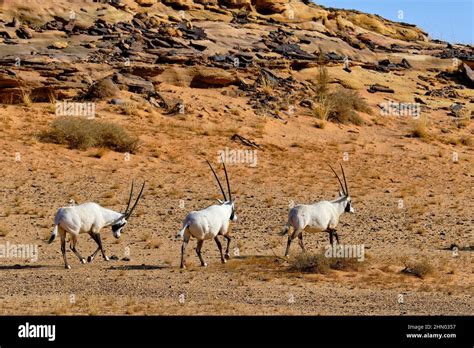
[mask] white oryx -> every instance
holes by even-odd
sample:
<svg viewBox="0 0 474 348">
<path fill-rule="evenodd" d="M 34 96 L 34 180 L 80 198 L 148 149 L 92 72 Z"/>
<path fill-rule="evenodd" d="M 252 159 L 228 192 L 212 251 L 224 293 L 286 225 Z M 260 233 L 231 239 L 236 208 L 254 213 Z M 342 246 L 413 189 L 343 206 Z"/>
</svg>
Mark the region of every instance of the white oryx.
<svg viewBox="0 0 474 348">
<path fill-rule="evenodd" d="M 289 232 L 290 227 L 293 227 L 293 233 L 288 233 L 288 240 L 285 254 L 286 258 L 289 254 L 290 244 L 297 236 L 299 239 L 299 244 L 302 250 L 305 251 L 303 240 L 303 231 L 312 232 L 329 232 L 330 244 L 333 244 L 334 235 L 339 245 L 339 238 L 336 229 L 341 215 L 345 212 L 355 213 L 349 194 L 346 179 L 342 165 L 340 164 L 344 180 L 345 188 L 339 177 L 332 167 L 330 166 L 340 184 L 341 188 L 339 194 L 339 198 L 331 201 L 321 201 L 311 205 L 297 205 L 290 210 L 287 223 L 283 229 L 280 235 L 284 235 Z"/>
<path fill-rule="evenodd" d="M 201 254 L 201 250 L 204 240 L 214 239 L 218 247 L 220 254 L 222 263 L 226 263 L 226 259 L 230 259 L 230 255 L 229 250 L 231 238 L 228 231 L 229 221 L 237 221 L 237 216 L 235 212 L 234 199 L 232 199 L 231 190 L 228 176 L 223 158 L 222 161 L 223 166 L 227 183 L 229 198 L 227 199 L 226 195 L 217 175 L 209 161 L 207 162 L 216 179 L 224 198 L 224 201 L 218 200 L 220 204 L 211 206 L 203 210 L 190 212 L 186 217 L 183 223 L 183 227 L 176 236 L 176 240 L 184 237 L 181 252 L 181 262 L 180 267 L 185 269 L 185 250 L 191 236 L 195 237 L 197 240 L 196 252 L 200 260 L 202 266 L 206 267 L 207 265 L 204 261 Z M 218 238 L 218 235 L 222 235 L 227 241 L 227 247 L 224 258 L 221 243 Z"/>
<path fill-rule="evenodd" d="M 71 241 L 70 247 L 79 259 L 81 263 L 85 263 L 85 259 L 81 255 L 76 249 L 77 239 L 80 233 L 88 233 L 97 244 L 98 248 L 92 255 L 88 257 L 88 262 L 91 262 L 100 249 L 104 260 L 108 261 L 109 259 L 105 254 L 102 244 L 100 233 L 101 229 L 105 227 L 111 226 L 114 237 L 119 238 L 123 227 L 127 224 L 127 220 L 131 215 L 138 203 L 144 190 L 145 182 L 143 184 L 135 202 L 131 209 L 129 209 L 133 194 L 134 184 L 132 180 L 132 185 L 130 195 L 127 206 L 124 212 L 120 213 L 103 207 L 96 203 L 91 202 L 77 205 L 59 208 L 56 214 L 54 222 L 54 228 L 48 243 L 52 243 L 59 231 L 61 242 L 61 249 L 63 256 L 66 269 L 70 269 L 66 255 L 66 233 L 70 233 Z"/>
</svg>

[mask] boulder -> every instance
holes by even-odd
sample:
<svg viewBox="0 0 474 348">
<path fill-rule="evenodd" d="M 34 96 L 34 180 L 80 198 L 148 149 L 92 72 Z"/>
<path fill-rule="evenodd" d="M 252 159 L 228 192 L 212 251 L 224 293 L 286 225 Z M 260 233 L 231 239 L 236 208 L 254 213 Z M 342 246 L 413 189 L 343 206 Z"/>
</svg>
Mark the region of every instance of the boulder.
<svg viewBox="0 0 474 348">
<path fill-rule="evenodd" d="M 18 38 L 23 39 L 31 39 L 33 36 L 33 31 L 25 26 L 21 25 L 15 32 Z"/>
<path fill-rule="evenodd" d="M 64 41 L 57 41 L 53 43 L 50 47 L 50 48 L 59 49 L 64 49 L 68 47 L 68 42 Z"/>
<path fill-rule="evenodd" d="M 235 84 L 239 82 L 238 78 L 232 74 L 222 69 L 209 67 L 200 67 L 195 69 L 195 73 L 190 86 L 193 88 L 217 88 L 224 87 Z"/>
<path fill-rule="evenodd" d="M 135 75 L 124 73 L 125 74 L 116 73 L 113 77 L 113 81 L 119 85 L 123 86 L 130 92 L 147 94 L 148 93 L 154 93 L 155 91 L 153 83 Z"/>
<path fill-rule="evenodd" d="M 251 1 L 249 0 L 221 0 L 220 3 L 220 4 L 225 6 L 229 8 L 250 8 L 251 4 Z"/>
<path fill-rule="evenodd" d="M 259 13 L 266 14 L 270 14 L 281 13 L 288 9 L 289 0 L 278 0 L 274 1 L 264 0 L 254 0 L 254 5 L 256 9 Z"/>
<path fill-rule="evenodd" d="M 146 7 L 150 7 L 157 3 L 157 0 L 135 0 L 136 3 L 141 6 Z"/>
<path fill-rule="evenodd" d="M 193 8 L 194 6 L 193 0 L 163 0 L 162 2 L 166 5 L 170 6 L 177 9 L 182 9 L 184 10 Z"/>
</svg>

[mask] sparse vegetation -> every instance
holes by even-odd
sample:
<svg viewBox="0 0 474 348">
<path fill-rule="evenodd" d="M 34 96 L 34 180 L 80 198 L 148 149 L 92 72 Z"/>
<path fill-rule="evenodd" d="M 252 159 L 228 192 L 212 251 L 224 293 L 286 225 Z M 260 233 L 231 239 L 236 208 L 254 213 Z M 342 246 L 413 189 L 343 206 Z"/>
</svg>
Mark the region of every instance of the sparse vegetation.
<svg viewBox="0 0 474 348">
<path fill-rule="evenodd" d="M 307 253 L 300 253 L 290 259 L 290 270 L 298 271 L 308 273 L 327 274 L 330 270 L 349 271 L 359 271 L 364 263 L 358 261 L 357 258 L 348 258 L 326 257 L 323 252 L 319 254 Z"/>
<path fill-rule="evenodd" d="M 414 121 L 413 129 L 412 129 L 410 134 L 412 137 L 425 139 L 429 138 L 429 134 L 427 128 L 427 122 L 426 117 L 420 117 L 418 120 Z"/>
<path fill-rule="evenodd" d="M 405 267 L 402 271 L 402 273 L 409 274 L 413 275 L 420 278 L 424 278 L 428 275 L 433 273 L 434 269 L 432 265 L 430 264 L 428 260 L 424 259 L 420 261 L 411 261 L 405 262 Z"/>
<path fill-rule="evenodd" d="M 300 253 L 290 259 L 290 269 L 293 270 L 308 273 L 314 273 L 325 274 L 330 271 L 330 263 L 328 258 L 321 254 Z"/>
<path fill-rule="evenodd" d="M 0 237 L 4 237 L 8 235 L 9 231 L 9 230 L 6 226 L 2 225 L 0 225 Z"/>
<path fill-rule="evenodd" d="M 29 90 L 22 88 L 20 89 L 21 97 L 21 102 L 23 106 L 30 107 L 32 104 L 31 96 L 31 92 Z"/>
<path fill-rule="evenodd" d="M 353 124 L 360 125 L 364 124 L 363 120 L 356 111 L 364 112 L 370 114 L 372 113 L 371 108 L 363 98 L 355 91 L 340 87 L 332 93 L 329 92 L 329 80 L 330 82 L 326 66 L 320 66 L 316 80 L 315 95 L 316 93 L 316 104 L 313 108 L 313 115 L 319 119 L 316 125 L 317 128 L 324 128 L 324 122 L 327 120 L 344 124 L 352 123 Z"/>
<path fill-rule="evenodd" d="M 371 109 L 365 100 L 355 91 L 349 90 L 341 87 L 331 94 L 332 105 L 333 105 L 329 114 L 328 119 L 334 121 L 344 124 L 352 123 L 356 125 L 361 125 L 364 123 L 362 118 L 358 115 L 357 111 L 363 112 L 371 114 Z"/>
<path fill-rule="evenodd" d="M 108 148 L 115 151 L 133 153 L 137 151 L 139 144 L 138 138 L 130 135 L 119 125 L 109 122 L 92 120 L 78 117 L 61 117 L 53 121 L 49 130 L 44 131 L 39 134 L 40 141 L 67 145 L 72 149 L 86 149 L 92 147 Z"/>
<path fill-rule="evenodd" d="M 139 115 L 138 108 L 137 104 L 129 101 L 127 101 L 121 106 L 121 110 L 122 114 L 129 116 L 137 116 Z"/>
</svg>

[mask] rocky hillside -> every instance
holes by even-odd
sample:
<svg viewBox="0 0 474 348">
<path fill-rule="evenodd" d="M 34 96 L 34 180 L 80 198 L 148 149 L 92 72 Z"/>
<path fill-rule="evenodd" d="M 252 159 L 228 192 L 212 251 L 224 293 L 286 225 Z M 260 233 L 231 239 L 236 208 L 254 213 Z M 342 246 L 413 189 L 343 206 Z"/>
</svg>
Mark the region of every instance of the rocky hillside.
<svg viewBox="0 0 474 348">
<path fill-rule="evenodd" d="M 403 76 L 405 71 L 429 60 L 433 77 L 420 76 L 420 95 L 448 97 L 456 94 L 455 90 L 432 91 L 436 82 L 456 81 L 460 87 L 472 85 L 472 71 L 468 66 L 474 59 L 472 48 L 430 40 L 425 32 L 411 24 L 395 23 L 376 16 L 357 12 L 324 8 L 308 1 L 204 1 L 113 0 L 108 2 L 31 0 L 32 5 L 24 6 L 21 1 L 9 0 L 0 7 L 0 100 L 4 103 L 21 103 L 25 96 L 34 102 L 68 99 L 87 100 L 112 99 L 120 90 L 139 95 L 144 103 L 164 113 L 173 113 L 183 108 L 183 100 L 168 98 L 159 92 L 161 83 L 196 89 L 236 86 L 228 91 L 246 97 L 254 113 L 284 119 L 289 109 L 310 112 L 314 107 L 315 67 L 321 64 L 346 70 L 346 75 L 338 76 L 331 82 L 359 90 L 359 85 L 350 82 L 348 76 L 355 67 L 380 73 Z M 374 92 L 402 92 L 376 84 L 368 90 Z M 368 84 L 356 75 L 353 80 Z M 193 109 L 192 101 L 188 101 L 188 110 Z M 411 97 L 406 102 L 416 101 Z"/>
</svg>

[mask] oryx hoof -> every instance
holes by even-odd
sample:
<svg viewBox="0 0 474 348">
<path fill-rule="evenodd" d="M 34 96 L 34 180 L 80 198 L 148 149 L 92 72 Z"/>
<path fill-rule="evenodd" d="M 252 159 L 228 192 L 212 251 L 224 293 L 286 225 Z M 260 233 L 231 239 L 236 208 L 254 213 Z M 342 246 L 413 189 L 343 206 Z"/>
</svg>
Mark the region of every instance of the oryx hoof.
<svg viewBox="0 0 474 348">
<path fill-rule="evenodd" d="M 226 259 L 222 259 L 221 261 L 223 264 L 227 263 L 227 260 Z"/>
<path fill-rule="evenodd" d="M 93 261 L 93 257 L 91 256 L 90 255 L 87 259 L 87 263 L 88 261 L 89 263 Z"/>
<path fill-rule="evenodd" d="M 65 269 L 71 269 L 71 266 L 69 265 L 65 265 Z"/>
<path fill-rule="evenodd" d="M 85 262 L 87 261 L 83 258 L 79 261 L 83 264 L 87 263 Z"/>
<path fill-rule="evenodd" d="M 201 264 L 202 267 L 206 267 L 209 265 L 206 263 Z"/>
<path fill-rule="evenodd" d="M 230 254 L 225 254 L 225 258 L 226 260 L 230 260 L 231 259 Z"/>
<path fill-rule="evenodd" d="M 186 269 L 186 267 L 183 263 L 181 266 L 180 264 L 180 269 Z"/>
<path fill-rule="evenodd" d="M 104 256 L 104 260 L 107 261 L 111 260 L 110 259 L 108 256 Z"/>
</svg>

